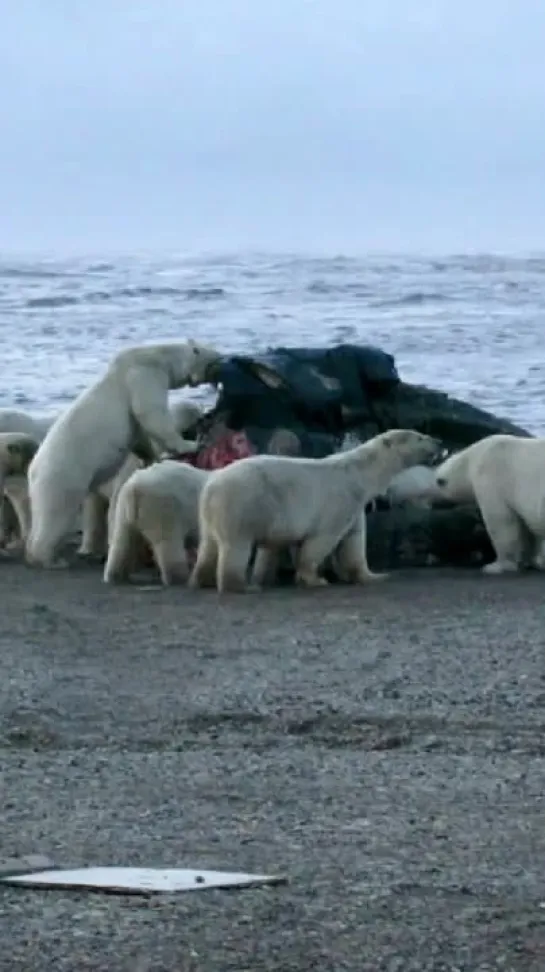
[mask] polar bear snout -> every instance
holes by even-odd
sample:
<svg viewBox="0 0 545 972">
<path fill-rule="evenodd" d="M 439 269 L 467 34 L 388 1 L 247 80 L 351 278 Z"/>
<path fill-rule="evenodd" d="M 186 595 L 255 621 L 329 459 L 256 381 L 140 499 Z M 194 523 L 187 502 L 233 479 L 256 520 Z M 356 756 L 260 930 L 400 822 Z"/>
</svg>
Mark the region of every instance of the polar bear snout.
<svg viewBox="0 0 545 972">
<path fill-rule="evenodd" d="M 445 450 L 443 442 L 431 436 L 420 434 L 416 446 L 420 454 L 418 459 L 423 465 L 433 466 L 438 464 L 441 460 Z"/>
<path fill-rule="evenodd" d="M 189 372 L 188 383 L 191 387 L 195 387 L 208 383 L 215 384 L 217 380 L 219 366 L 223 360 L 223 354 L 211 346 L 202 344 L 192 341 L 187 341 L 193 353 L 193 361 Z"/>
<path fill-rule="evenodd" d="M 426 455 L 423 460 L 423 464 L 432 468 L 440 466 L 448 456 L 449 452 L 442 441 L 433 437 L 429 437 L 429 448 Z"/>
</svg>

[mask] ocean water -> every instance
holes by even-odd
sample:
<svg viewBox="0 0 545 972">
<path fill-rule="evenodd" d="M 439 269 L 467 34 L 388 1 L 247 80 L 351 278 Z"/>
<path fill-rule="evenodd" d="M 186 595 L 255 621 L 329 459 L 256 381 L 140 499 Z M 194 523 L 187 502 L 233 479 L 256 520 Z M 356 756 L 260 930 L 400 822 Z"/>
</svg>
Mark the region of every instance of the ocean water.
<svg viewBox="0 0 545 972">
<path fill-rule="evenodd" d="M 402 378 L 434 386 L 508 417 L 534 432 L 545 432 L 545 257 L 467 256 L 428 259 L 419 257 L 319 258 L 285 254 L 253 254 L 198 256 L 182 254 L 109 260 L 97 258 L 35 261 L 0 257 L 0 350 L 2 365 L 1 406 L 48 412 L 62 407 L 97 377 L 114 353 L 127 345 L 196 337 L 230 351 L 249 351 L 277 344 L 323 346 L 345 341 L 378 344 L 394 355 Z M 200 390 L 191 397 L 210 399 L 210 392 Z"/>
</svg>

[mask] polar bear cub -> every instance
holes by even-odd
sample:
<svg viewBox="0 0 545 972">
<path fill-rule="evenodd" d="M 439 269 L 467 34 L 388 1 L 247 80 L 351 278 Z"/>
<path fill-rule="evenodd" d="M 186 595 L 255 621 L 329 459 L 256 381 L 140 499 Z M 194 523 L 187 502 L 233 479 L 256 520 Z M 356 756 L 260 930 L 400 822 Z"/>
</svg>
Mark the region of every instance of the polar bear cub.
<svg viewBox="0 0 545 972">
<path fill-rule="evenodd" d="M 129 580 L 133 562 L 134 541 L 141 537 L 149 544 L 164 585 L 187 582 L 189 574 L 186 551 L 186 544 L 198 541 L 198 505 L 201 492 L 209 473 L 179 461 L 164 460 L 146 468 L 135 471 L 119 490 L 115 508 L 111 541 L 104 573 L 104 582 L 111 583 Z"/>
<path fill-rule="evenodd" d="M 342 572 L 355 582 L 364 583 L 374 576 L 367 567 L 364 508 L 369 501 L 383 491 L 396 473 L 414 464 L 437 459 L 441 446 L 435 439 L 415 431 L 402 429 L 388 431 L 355 448 L 318 459 L 261 455 L 240 460 L 214 473 L 204 487 L 199 508 L 200 545 L 190 585 L 197 587 L 216 584 L 219 591 L 243 591 L 246 587 L 246 573 L 253 546 L 277 549 L 297 545 L 296 580 L 310 588 L 327 583 L 317 571 L 332 552 Z"/>
<path fill-rule="evenodd" d="M 499 434 L 484 438 L 445 460 L 436 470 L 436 484 L 441 497 L 456 502 L 476 502 L 479 508 L 496 554 L 496 560 L 481 568 L 485 574 L 498 574 L 517 571 L 529 559 L 537 569 L 545 570 L 545 438 L 528 438 Z"/>
<path fill-rule="evenodd" d="M 6 507 L 5 503 L 6 485 L 13 476 L 19 479 L 25 477 L 30 463 L 39 448 L 39 442 L 32 436 L 22 432 L 1 432 L 0 437 L 0 545 L 4 546 L 6 539 Z M 29 515 L 28 502 L 17 502 L 14 495 L 10 500 L 18 522 L 19 532 L 23 541 L 27 534 L 29 523 Z"/>
<path fill-rule="evenodd" d="M 168 407 L 168 391 L 188 385 L 195 386 L 212 378 L 215 367 L 221 359 L 221 354 L 213 348 L 193 341 L 132 347 L 116 355 L 103 376 L 63 412 L 48 433 L 29 468 L 29 489 L 32 523 L 27 545 L 28 562 L 48 567 L 66 566 L 66 562 L 55 562 L 59 546 L 70 530 L 86 495 L 116 475 L 138 438 L 147 437 L 155 454 L 180 454 L 196 451 L 196 443 L 185 439 L 178 433 Z"/>
</svg>

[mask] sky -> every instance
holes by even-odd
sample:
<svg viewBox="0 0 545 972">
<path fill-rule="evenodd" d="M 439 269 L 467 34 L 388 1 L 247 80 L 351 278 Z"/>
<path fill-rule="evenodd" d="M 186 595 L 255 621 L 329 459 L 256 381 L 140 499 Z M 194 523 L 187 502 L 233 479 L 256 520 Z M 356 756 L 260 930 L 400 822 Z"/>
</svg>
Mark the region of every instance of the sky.
<svg viewBox="0 0 545 972">
<path fill-rule="evenodd" d="M 3 6 L 0 39 L 0 251 L 97 252 L 174 249 L 180 251 L 247 249 L 360 253 L 368 251 L 476 252 L 480 250 L 545 251 L 545 2 L 539 0 L 234 0 L 18 0 Z"/>
</svg>

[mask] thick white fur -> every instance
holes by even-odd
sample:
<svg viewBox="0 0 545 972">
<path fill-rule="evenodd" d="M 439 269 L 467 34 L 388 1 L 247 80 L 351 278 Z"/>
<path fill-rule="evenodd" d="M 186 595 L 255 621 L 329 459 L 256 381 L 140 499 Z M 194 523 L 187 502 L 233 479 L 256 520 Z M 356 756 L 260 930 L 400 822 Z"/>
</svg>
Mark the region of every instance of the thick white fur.
<svg viewBox="0 0 545 972">
<path fill-rule="evenodd" d="M 56 415 L 34 415 L 23 410 L 9 409 L 0 409 L 0 433 L 9 432 L 18 432 L 25 433 L 32 436 L 32 438 L 39 442 L 43 441 L 49 429 L 53 424 L 57 417 Z"/>
<path fill-rule="evenodd" d="M 93 491 L 116 475 L 137 441 L 146 437 L 155 455 L 195 452 L 196 444 L 179 436 L 168 408 L 168 390 L 206 382 L 212 368 L 222 356 L 213 348 L 190 341 L 173 344 L 159 344 L 130 348 L 116 355 L 103 376 L 77 399 L 57 420 L 49 431 L 29 468 L 29 490 L 32 518 L 32 524 L 26 550 L 28 561 L 45 567 L 66 566 L 66 562 L 55 560 L 59 546 L 70 530 L 88 492 Z"/>
<path fill-rule="evenodd" d="M 134 541 L 143 538 L 150 546 L 164 585 L 187 582 L 189 572 L 186 551 L 186 543 L 198 540 L 198 507 L 201 490 L 210 474 L 182 462 L 165 459 L 147 468 L 135 471 L 119 490 L 115 510 L 111 540 L 103 579 L 107 584 L 129 580 L 134 561 Z"/>
<path fill-rule="evenodd" d="M 90 492 L 86 498 L 83 508 L 83 521 L 82 540 L 78 553 L 83 556 L 102 558 L 106 555 L 113 526 L 117 497 L 122 486 L 136 470 L 143 468 L 143 460 L 131 453 L 125 460 L 121 468 L 115 477 L 102 485 L 94 492 Z M 192 431 L 203 414 L 203 410 L 193 402 L 180 401 L 170 404 L 169 409 L 178 433 L 184 437 Z"/>
<path fill-rule="evenodd" d="M 414 465 L 393 477 L 385 492 L 385 497 L 392 506 L 402 506 L 409 505 L 429 507 L 437 496 L 435 470 L 429 466 L 419 465 Z"/>
<path fill-rule="evenodd" d="M 23 432 L 0 432 L 0 546 L 4 546 L 6 539 L 6 510 L 5 505 L 6 485 L 11 480 L 25 479 L 30 464 L 39 447 L 39 443 L 35 437 Z M 11 499 L 11 503 L 17 519 L 22 544 L 28 532 L 29 520 L 29 514 L 28 503 L 20 502 Z"/>
<path fill-rule="evenodd" d="M 438 491 L 443 498 L 456 502 L 477 502 L 496 554 L 496 560 L 481 569 L 487 574 L 497 574 L 516 571 L 529 562 L 541 570 L 545 569 L 545 438 L 525 438 L 507 435 L 493 435 L 483 439 L 445 460 L 436 470 L 436 482 Z"/>
<path fill-rule="evenodd" d="M 411 430 L 390 430 L 355 448 L 320 459 L 263 455 L 242 459 L 213 474 L 203 489 L 199 511 L 200 545 L 191 583 L 194 587 L 216 585 L 219 591 L 245 591 L 248 562 L 254 545 L 274 550 L 297 545 L 296 580 L 312 588 L 327 583 L 317 572 L 325 560 L 332 552 L 345 578 L 362 584 L 374 577 L 367 564 L 366 555 L 364 509 L 367 502 L 384 491 L 395 474 L 404 468 L 437 457 L 440 445 L 432 438 Z"/>
<path fill-rule="evenodd" d="M 429 466 L 419 465 L 414 465 L 394 476 L 383 495 L 391 505 L 402 507 L 409 506 L 425 508 L 430 508 L 435 500 L 439 498 L 435 481 L 435 469 Z M 253 583 L 259 586 L 273 582 L 278 568 L 278 558 L 277 554 L 261 546 L 257 552 L 252 575 Z M 345 579 L 342 563 L 338 564 L 338 557 L 334 557 L 331 566 L 341 581 Z M 359 542 L 365 550 L 365 536 L 366 520 L 364 514 L 358 542 L 354 536 L 352 543 Z M 347 451 L 350 446 L 343 444 L 343 451 Z M 369 505 L 373 506 L 374 500 Z"/>
<path fill-rule="evenodd" d="M 56 418 L 56 415 L 34 415 L 23 410 L 2 408 L 0 412 L 0 434 L 7 433 L 21 433 L 31 436 L 39 446 Z M 14 549 L 24 545 L 30 528 L 30 510 L 28 496 L 27 474 L 25 469 L 25 475 L 9 475 L 4 482 L 4 494 L 13 510 L 18 526 L 18 534 L 14 541 Z M 7 538 L 6 534 L 7 522 L 5 506 L 2 499 L 3 506 L 2 521 L 0 528 L 4 543 Z"/>
</svg>

